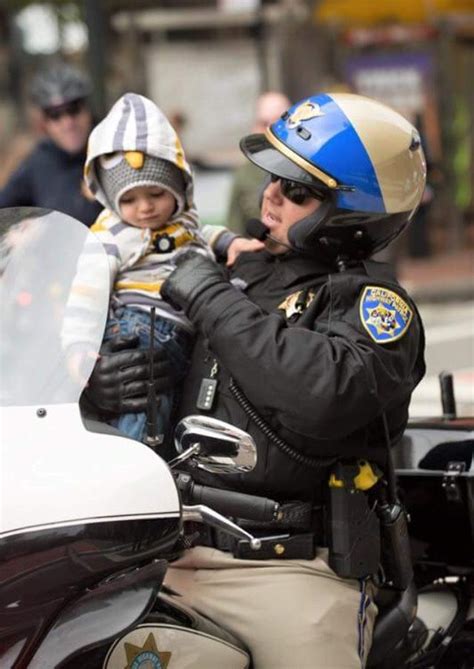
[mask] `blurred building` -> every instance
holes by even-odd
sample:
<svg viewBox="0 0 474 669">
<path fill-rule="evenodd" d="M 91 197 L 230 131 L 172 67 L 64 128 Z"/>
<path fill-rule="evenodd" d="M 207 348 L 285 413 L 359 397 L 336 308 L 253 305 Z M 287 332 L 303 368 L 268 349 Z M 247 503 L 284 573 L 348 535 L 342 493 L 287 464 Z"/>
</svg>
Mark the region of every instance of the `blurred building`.
<svg viewBox="0 0 474 669">
<path fill-rule="evenodd" d="M 145 75 L 145 87 L 148 93 L 169 114 L 179 113 L 186 121 L 183 128 L 183 143 L 191 154 L 210 162 L 229 162 L 240 159 L 237 147 L 238 139 L 252 127 L 256 97 L 265 89 L 282 90 L 294 99 L 317 87 L 325 74 L 325 59 L 320 57 L 322 41 L 314 38 L 317 31 L 312 17 L 313 4 L 300 0 L 285 1 L 275 0 L 179 0 L 175 2 L 153 2 L 153 7 L 138 9 L 130 4 L 130 9 L 116 12 L 112 18 L 112 25 L 118 33 L 132 40 L 131 53 L 138 41 L 142 46 L 140 57 Z"/>
</svg>

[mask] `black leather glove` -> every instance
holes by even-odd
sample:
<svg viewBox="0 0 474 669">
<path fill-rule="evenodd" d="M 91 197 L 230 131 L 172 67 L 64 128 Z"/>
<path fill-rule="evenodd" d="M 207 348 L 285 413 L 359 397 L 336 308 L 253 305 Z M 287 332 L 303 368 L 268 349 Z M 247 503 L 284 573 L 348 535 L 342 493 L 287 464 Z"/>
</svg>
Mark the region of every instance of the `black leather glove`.
<svg viewBox="0 0 474 669">
<path fill-rule="evenodd" d="M 150 374 L 149 351 L 136 349 L 139 339 L 135 337 L 129 337 L 107 341 L 101 348 L 100 355 L 89 380 L 89 384 L 84 393 L 87 399 L 95 408 L 111 414 L 133 413 L 145 411 L 147 406 L 148 385 Z M 164 358 L 162 351 L 156 350 L 154 354 L 154 369 L 155 389 L 158 393 L 166 390 L 174 384 L 175 380 L 172 366 L 168 360 Z"/>
<path fill-rule="evenodd" d="M 163 300 L 170 303 L 173 307 L 183 309 L 187 314 L 195 299 L 211 287 L 223 281 L 224 277 L 222 269 L 210 258 L 196 252 L 189 251 L 179 256 L 176 262 L 177 267 L 162 285 L 160 293 Z"/>
</svg>

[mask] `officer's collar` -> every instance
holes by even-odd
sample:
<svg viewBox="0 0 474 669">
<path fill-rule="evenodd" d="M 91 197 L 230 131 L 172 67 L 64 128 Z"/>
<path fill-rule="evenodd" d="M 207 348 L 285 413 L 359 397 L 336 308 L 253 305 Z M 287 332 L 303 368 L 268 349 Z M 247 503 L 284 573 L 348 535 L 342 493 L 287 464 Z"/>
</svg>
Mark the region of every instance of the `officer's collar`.
<svg viewBox="0 0 474 669">
<path fill-rule="evenodd" d="M 302 255 L 294 251 L 289 251 L 283 254 L 275 255 L 265 250 L 263 252 L 268 263 L 280 264 L 289 278 L 293 277 L 299 280 L 302 276 L 309 275 L 319 276 L 326 275 L 335 271 L 334 265 L 325 262 L 321 259 L 311 256 Z"/>
<path fill-rule="evenodd" d="M 371 259 L 367 259 L 362 262 L 366 272 L 369 276 L 376 275 L 379 279 L 384 281 L 395 282 L 397 281 L 394 267 L 391 264 Z"/>
</svg>

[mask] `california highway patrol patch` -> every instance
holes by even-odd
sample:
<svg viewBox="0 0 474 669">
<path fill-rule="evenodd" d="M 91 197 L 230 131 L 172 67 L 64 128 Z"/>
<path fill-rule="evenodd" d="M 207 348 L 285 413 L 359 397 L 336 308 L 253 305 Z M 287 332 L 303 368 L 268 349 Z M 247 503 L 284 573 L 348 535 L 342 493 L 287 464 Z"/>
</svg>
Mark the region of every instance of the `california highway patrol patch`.
<svg viewBox="0 0 474 669">
<path fill-rule="evenodd" d="M 360 302 L 360 317 L 363 325 L 373 340 L 380 344 L 390 343 L 399 339 L 406 334 L 413 316 L 413 309 L 395 292 L 379 286 L 366 286 L 362 294 Z"/>
</svg>

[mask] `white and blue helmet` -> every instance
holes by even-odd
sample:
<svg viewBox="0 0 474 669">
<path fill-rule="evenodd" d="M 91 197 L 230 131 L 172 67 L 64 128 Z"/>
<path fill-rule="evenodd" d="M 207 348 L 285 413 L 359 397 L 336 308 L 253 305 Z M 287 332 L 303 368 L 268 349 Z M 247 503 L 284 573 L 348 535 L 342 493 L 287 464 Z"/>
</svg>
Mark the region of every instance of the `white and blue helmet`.
<svg viewBox="0 0 474 669">
<path fill-rule="evenodd" d="M 426 180 L 426 164 L 418 131 L 402 116 L 382 103 L 357 95 L 340 93 L 314 95 L 295 104 L 262 134 L 245 136 L 239 145 L 248 159 L 271 174 L 308 186 L 323 195 L 323 204 L 315 213 L 293 225 L 289 231 L 289 241 L 295 249 L 305 253 L 324 252 L 325 257 L 365 258 L 384 247 L 406 227 L 420 203 Z"/>
</svg>

